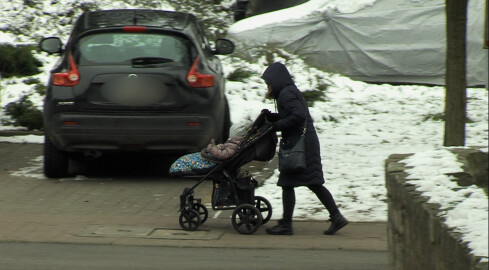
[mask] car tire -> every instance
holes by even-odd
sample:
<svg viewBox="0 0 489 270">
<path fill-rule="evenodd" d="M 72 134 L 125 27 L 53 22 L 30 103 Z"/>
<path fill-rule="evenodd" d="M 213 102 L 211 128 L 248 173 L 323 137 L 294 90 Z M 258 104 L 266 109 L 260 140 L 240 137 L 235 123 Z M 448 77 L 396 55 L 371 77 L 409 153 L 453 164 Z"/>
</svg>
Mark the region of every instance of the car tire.
<svg viewBox="0 0 489 270">
<path fill-rule="evenodd" d="M 66 152 L 58 151 L 47 136 L 45 136 L 44 143 L 44 175 L 49 178 L 62 178 L 68 176 L 69 158 Z"/>
</svg>

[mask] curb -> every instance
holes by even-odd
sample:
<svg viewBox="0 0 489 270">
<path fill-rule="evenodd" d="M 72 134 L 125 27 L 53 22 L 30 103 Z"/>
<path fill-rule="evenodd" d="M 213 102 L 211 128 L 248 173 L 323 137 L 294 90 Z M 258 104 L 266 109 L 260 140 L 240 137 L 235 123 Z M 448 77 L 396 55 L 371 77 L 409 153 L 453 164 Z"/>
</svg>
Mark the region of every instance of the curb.
<svg viewBox="0 0 489 270">
<path fill-rule="evenodd" d="M 35 135 L 40 135 L 38 136 L 44 135 L 44 131 L 37 131 L 19 130 L 0 130 L 0 136 L 8 137 L 12 136 L 16 136 Z"/>
</svg>

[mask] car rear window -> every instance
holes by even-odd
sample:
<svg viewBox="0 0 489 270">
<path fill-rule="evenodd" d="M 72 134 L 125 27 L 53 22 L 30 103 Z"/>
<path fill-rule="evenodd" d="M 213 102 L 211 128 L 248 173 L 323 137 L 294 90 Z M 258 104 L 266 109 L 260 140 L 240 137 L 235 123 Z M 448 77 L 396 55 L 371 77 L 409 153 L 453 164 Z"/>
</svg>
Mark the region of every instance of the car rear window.
<svg viewBox="0 0 489 270">
<path fill-rule="evenodd" d="M 100 33 L 87 36 L 80 39 L 76 47 L 76 53 L 79 66 L 80 65 L 131 65 L 131 59 L 146 57 L 152 57 L 169 59 L 168 64 L 190 66 L 190 53 L 189 46 L 190 42 L 186 39 L 179 36 L 149 33 Z"/>
</svg>

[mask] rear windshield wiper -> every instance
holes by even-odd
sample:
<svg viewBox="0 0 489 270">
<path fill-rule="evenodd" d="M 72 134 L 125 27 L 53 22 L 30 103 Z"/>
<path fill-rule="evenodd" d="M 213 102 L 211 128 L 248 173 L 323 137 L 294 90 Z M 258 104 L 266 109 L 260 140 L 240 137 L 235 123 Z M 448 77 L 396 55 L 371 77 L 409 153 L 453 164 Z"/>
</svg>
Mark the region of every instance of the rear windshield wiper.
<svg viewBox="0 0 489 270">
<path fill-rule="evenodd" d="M 166 63 L 173 62 L 173 60 L 172 59 L 157 57 L 138 57 L 140 58 L 135 58 L 131 59 L 131 63 L 133 67 L 158 67 Z"/>
</svg>

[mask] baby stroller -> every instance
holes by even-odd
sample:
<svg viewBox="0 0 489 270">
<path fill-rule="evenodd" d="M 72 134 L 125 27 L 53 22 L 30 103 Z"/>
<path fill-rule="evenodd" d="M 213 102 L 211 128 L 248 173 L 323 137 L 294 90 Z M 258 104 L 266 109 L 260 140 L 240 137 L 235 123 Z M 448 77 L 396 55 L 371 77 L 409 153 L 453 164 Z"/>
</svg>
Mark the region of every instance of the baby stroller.
<svg viewBox="0 0 489 270">
<path fill-rule="evenodd" d="M 257 118 L 249 129 L 243 141 L 240 143 L 236 154 L 214 167 L 199 179 L 195 185 L 189 188 L 185 188 L 183 192 L 180 196 L 180 209 L 179 224 L 184 230 L 191 231 L 195 230 L 208 219 L 208 210 L 201 202 L 201 198 L 194 198 L 194 189 L 206 180 L 213 180 L 212 203 L 212 210 L 234 210 L 232 216 L 232 224 L 236 231 L 242 234 L 253 234 L 263 224 L 269 221 L 272 215 L 272 207 L 270 203 L 266 198 L 254 195 L 254 191 L 257 186 L 257 182 L 248 172 L 244 173 L 240 173 L 240 168 L 244 165 L 254 160 L 259 161 L 270 161 L 274 156 L 276 151 L 277 139 L 276 133 L 272 130 L 271 123 L 268 123 L 264 114 L 262 112 Z"/>
</svg>

